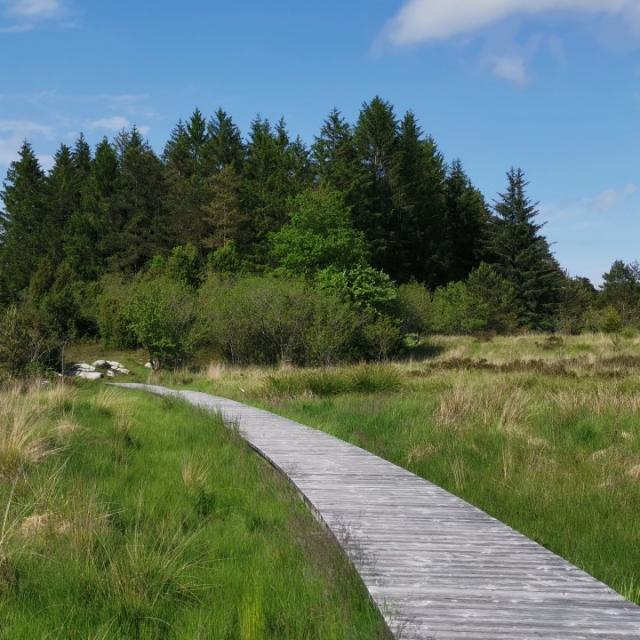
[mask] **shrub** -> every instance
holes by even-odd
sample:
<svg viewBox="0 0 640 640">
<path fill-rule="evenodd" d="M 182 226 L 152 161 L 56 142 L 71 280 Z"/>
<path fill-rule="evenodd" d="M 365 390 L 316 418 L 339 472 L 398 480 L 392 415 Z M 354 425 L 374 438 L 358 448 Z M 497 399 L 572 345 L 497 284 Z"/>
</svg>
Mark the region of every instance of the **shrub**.
<svg viewBox="0 0 640 640">
<path fill-rule="evenodd" d="M 423 333 L 427 331 L 429 327 L 429 319 L 431 311 L 431 296 L 427 289 L 422 285 L 418 283 L 402 284 L 398 289 L 398 316 L 400 320 L 402 329 L 407 333 Z"/>
<path fill-rule="evenodd" d="M 132 285 L 110 276 L 105 276 L 100 283 L 101 293 L 97 296 L 96 311 L 97 320 L 100 336 L 105 346 L 116 348 L 133 348 L 139 346 L 138 340 L 130 325 L 127 315 L 127 306 L 130 299 Z"/>
<path fill-rule="evenodd" d="M 320 294 L 303 281 L 281 280 L 271 277 L 248 277 L 229 282 L 215 275 L 210 277 L 200 291 L 198 309 L 198 339 L 201 344 L 216 347 L 233 362 L 240 363 L 272 364 L 283 361 L 298 364 L 328 364 L 348 358 L 361 321 L 357 314 L 334 297 Z"/>
<path fill-rule="evenodd" d="M 198 287 L 202 281 L 202 267 L 201 260 L 196 247 L 192 244 L 188 244 L 183 246 L 178 246 L 174 248 L 166 261 L 166 274 L 172 279 L 194 289 Z"/>
<path fill-rule="evenodd" d="M 194 298 L 187 286 L 165 277 L 159 277 L 151 279 L 141 279 L 132 286 L 130 300 L 126 302 L 124 309 L 125 323 L 140 344 L 147 350 L 154 369 L 164 366 L 175 366 L 184 362 L 190 352 L 192 344 L 192 330 L 195 318 L 194 313 Z"/>
<path fill-rule="evenodd" d="M 403 336 L 400 327 L 400 323 L 397 319 L 386 316 L 379 316 L 363 327 L 363 335 L 366 347 L 366 351 L 365 355 L 370 359 L 381 361 L 386 360 L 400 351 L 402 347 L 402 340 Z"/>
<path fill-rule="evenodd" d="M 586 312 L 584 318 L 584 324 L 585 328 L 591 331 L 600 331 L 606 333 L 618 333 L 623 327 L 622 318 L 620 312 L 614 306 L 610 305 L 600 309 L 593 307 Z"/>
<path fill-rule="evenodd" d="M 471 272 L 467 281 L 468 292 L 472 298 L 481 302 L 482 309 L 478 309 L 479 320 L 483 319 L 486 312 L 486 323 L 483 329 L 504 333 L 513 332 L 517 328 L 518 320 L 516 292 L 514 286 L 497 271 L 495 267 L 483 262 L 478 268 Z"/>
<path fill-rule="evenodd" d="M 43 331 L 37 320 L 23 308 L 12 305 L 5 310 L 0 316 L 0 368 L 13 377 L 23 377 L 31 371 L 56 364 L 58 356 L 59 346 L 55 338 Z"/>
<path fill-rule="evenodd" d="M 317 287 L 321 290 L 335 295 L 344 302 L 351 304 L 359 310 L 375 315 L 388 313 L 393 311 L 398 299 L 398 291 L 388 275 L 367 265 L 363 265 L 343 270 L 334 267 L 330 267 L 319 272 L 316 278 Z"/>
<path fill-rule="evenodd" d="M 207 255 L 207 265 L 210 270 L 222 274 L 233 274 L 240 273 L 244 267 L 242 258 L 234 241 L 228 241 L 227 243 Z"/>
<path fill-rule="evenodd" d="M 466 283 L 462 282 L 455 282 L 437 289 L 433 296 L 431 320 L 431 326 L 432 330 L 439 333 L 450 334 L 471 333 L 475 331 L 486 329 L 489 319 L 489 305 L 470 291 Z"/>
</svg>

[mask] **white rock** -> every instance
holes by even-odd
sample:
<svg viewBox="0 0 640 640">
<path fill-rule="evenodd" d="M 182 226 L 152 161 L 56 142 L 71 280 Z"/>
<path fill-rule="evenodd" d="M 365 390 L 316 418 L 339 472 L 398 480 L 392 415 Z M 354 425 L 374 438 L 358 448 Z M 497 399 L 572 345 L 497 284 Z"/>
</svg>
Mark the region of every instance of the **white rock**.
<svg viewBox="0 0 640 640">
<path fill-rule="evenodd" d="M 76 363 L 69 367 L 68 371 L 73 372 L 78 372 L 82 371 L 89 372 L 96 372 L 96 367 L 87 363 Z"/>
<path fill-rule="evenodd" d="M 76 378 L 77 377 L 88 380 L 97 380 L 103 377 L 102 373 L 95 371 L 79 371 L 78 373 L 74 374 Z"/>
<path fill-rule="evenodd" d="M 98 369 L 105 370 L 108 374 L 111 373 L 110 377 L 116 374 L 122 375 L 126 375 L 130 374 L 130 370 L 126 369 L 122 364 L 116 361 L 110 361 L 102 359 L 94 362 L 92 366 Z"/>
</svg>

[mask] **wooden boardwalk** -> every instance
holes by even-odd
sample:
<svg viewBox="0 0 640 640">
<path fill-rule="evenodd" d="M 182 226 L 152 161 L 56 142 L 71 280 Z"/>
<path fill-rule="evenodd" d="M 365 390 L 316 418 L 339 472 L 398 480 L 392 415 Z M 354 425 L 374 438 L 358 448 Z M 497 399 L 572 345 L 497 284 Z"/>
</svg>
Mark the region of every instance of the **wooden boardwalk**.
<svg viewBox="0 0 640 640">
<path fill-rule="evenodd" d="M 220 412 L 226 421 L 235 423 L 248 442 L 291 480 L 345 550 L 396 638 L 403 640 L 579 640 L 640 640 L 640 608 L 566 561 L 450 493 L 370 453 L 321 432 L 276 415 L 229 400 L 197 392 L 178 392 L 150 385 L 123 384 L 118 386 L 143 389 L 157 394 L 178 396 L 193 404 Z"/>
</svg>

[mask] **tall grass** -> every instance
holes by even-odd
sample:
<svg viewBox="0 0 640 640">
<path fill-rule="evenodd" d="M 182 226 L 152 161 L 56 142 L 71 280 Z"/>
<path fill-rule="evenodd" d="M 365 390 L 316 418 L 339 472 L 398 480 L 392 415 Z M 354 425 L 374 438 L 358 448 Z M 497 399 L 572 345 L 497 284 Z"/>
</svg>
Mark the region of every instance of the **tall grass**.
<svg viewBox="0 0 640 640">
<path fill-rule="evenodd" d="M 258 640 L 264 638 L 385 638 L 385 627 L 346 560 L 285 481 L 215 417 L 174 401 L 86 385 L 79 388 L 14 389 L 1 393 L 2 426 L 10 435 L 13 461 L 0 481 L 0 617 L 0 638 L 213 638 Z"/>
<path fill-rule="evenodd" d="M 566 336 L 552 341 L 534 334 L 507 338 L 432 338 L 434 357 L 379 367 L 362 366 L 357 373 L 367 383 L 354 383 L 354 367 L 294 371 L 225 369 L 223 376 L 194 375 L 191 386 L 256 404 L 326 431 L 384 457 L 456 493 L 593 574 L 630 599 L 640 603 L 640 530 L 637 525 L 640 503 L 640 339 L 626 337 L 614 342 L 606 336 Z"/>
</svg>

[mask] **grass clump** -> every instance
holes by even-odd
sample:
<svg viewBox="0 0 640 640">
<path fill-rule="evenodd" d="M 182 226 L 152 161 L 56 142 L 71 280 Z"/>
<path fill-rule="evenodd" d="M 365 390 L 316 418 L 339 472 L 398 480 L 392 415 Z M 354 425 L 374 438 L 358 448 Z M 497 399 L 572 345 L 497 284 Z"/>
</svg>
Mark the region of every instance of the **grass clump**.
<svg viewBox="0 0 640 640">
<path fill-rule="evenodd" d="M 343 555 L 310 515 L 291 487 L 216 417 L 173 400 L 87 385 L 75 390 L 14 389 L 0 393 L 3 427 L 8 433 L 20 432 L 21 458 L 0 479 L 1 526 L 0 531 L 0 638 L 15 639 L 39 637 L 90 638 L 208 638 L 257 640 L 264 638 L 384 638 L 385 627 Z"/>
<path fill-rule="evenodd" d="M 227 369 L 221 376 L 194 375 L 193 387 L 263 406 L 369 450 L 457 494 L 589 572 L 640 605 L 637 577 L 640 573 L 640 531 L 636 525 L 640 507 L 640 387 L 640 338 L 623 336 L 615 345 L 604 333 L 548 339 L 529 335 L 478 340 L 472 336 L 431 338 L 433 357 L 388 365 L 283 371 Z"/>
<path fill-rule="evenodd" d="M 364 364 L 350 367 L 312 370 L 302 370 L 280 371 L 269 375 L 264 383 L 263 392 L 267 397 L 330 396 L 346 393 L 387 393 L 397 390 L 401 384 L 401 376 L 393 365 L 372 364 L 368 365 Z"/>
</svg>

